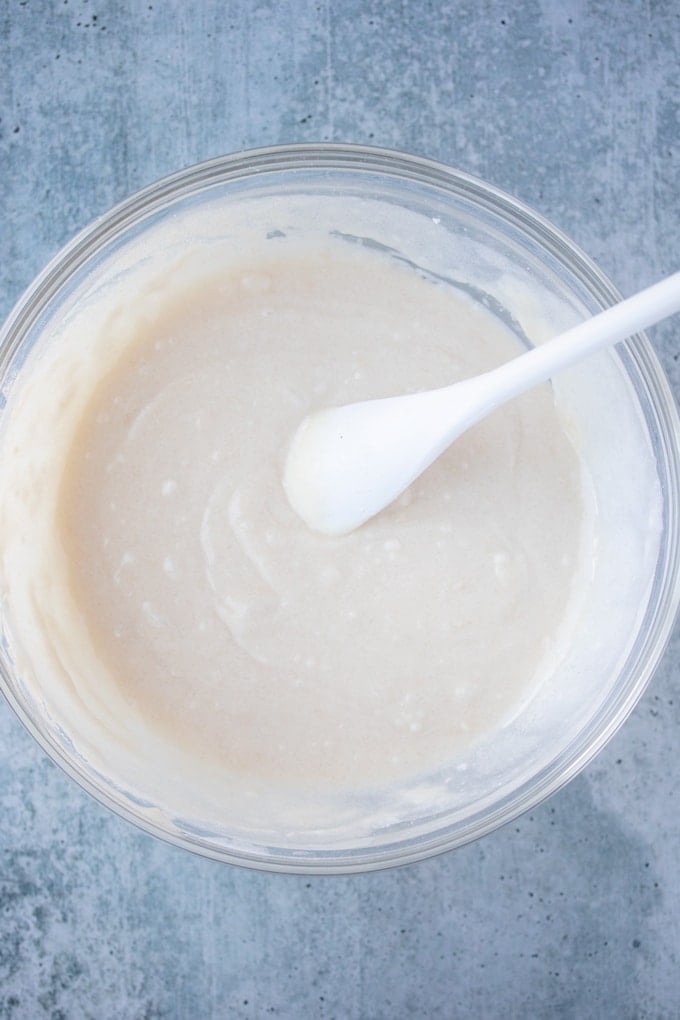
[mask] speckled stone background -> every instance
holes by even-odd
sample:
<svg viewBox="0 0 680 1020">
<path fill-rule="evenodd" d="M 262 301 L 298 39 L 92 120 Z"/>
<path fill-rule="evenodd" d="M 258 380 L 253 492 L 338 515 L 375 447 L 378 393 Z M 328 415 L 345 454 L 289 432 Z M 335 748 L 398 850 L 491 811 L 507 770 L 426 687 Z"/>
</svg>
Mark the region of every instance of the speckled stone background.
<svg viewBox="0 0 680 1020">
<path fill-rule="evenodd" d="M 677 631 L 662 667 L 628 724 L 584 774 L 535 812 L 475 845 L 422 864 L 382 874 L 317 880 L 251 873 L 204 861 L 152 840 L 96 805 L 43 756 L 4 704 L 0 704 L 0 1018 L 339 1018 L 676 1018 L 680 1016 L 679 636 Z M 0 314 L 4 315 L 35 273 L 73 232 L 126 194 L 181 166 L 231 150 L 271 143 L 324 140 L 370 142 L 439 158 L 508 189 L 551 218 L 592 255 L 625 293 L 680 265 L 680 8 L 676 0 L 460 0 L 192 0 L 0 0 Z M 652 332 L 677 394 L 680 390 L 678 322 Z"/>
</svg>

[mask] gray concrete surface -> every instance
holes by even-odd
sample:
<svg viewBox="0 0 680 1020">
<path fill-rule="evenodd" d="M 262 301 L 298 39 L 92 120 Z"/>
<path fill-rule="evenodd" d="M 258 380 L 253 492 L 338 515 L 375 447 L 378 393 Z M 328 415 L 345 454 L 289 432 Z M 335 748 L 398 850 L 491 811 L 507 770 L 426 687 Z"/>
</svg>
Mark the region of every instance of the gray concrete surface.
<svg viewBox="0 0 680 1020">
<path fill-rule="evenodd" d="M 402 870 L 357 877 L 312 880 L 250 873 L 205 861 L 158 843 L 106 812 L 50 764 L 3 703 L 0 707 L 0 1018 L 9 1018 L 371 1018 L 675 1018 L 680 1016 L 680 826 L 678 741 L 680 636 L 678 630 L 661 668 L 631 720 L 587 771 L 531 815 L 466 849 Z M 680 264 L 680 9 L 674 0 L 527 0 L 523 3 L 372 0 L 0 0 L 0 314 L 4 315 L 32 276 L 72 233 L 119 198 L 175 168 L 227 151 L 269 143 L 325 139 L 376 143 L 440 158 L 515 193 L 564 228 L 625 291 L 647 284 Z M 680 392 L 678 323 L 653 332 L 676 393 Z"/>
</svg>

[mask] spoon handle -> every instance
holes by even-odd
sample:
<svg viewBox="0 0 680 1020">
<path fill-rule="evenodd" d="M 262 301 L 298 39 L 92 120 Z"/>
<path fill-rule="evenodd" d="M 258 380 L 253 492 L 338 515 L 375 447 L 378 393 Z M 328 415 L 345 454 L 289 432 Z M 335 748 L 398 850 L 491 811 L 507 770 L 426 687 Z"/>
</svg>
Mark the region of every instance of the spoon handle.
<svg viewBox="0 0 680 1020">
<path fill-rule="evenodd" d="M 516 397 L 592 353 L 615 344 L 680 310 L 680 272 L 676 272 L 656 284 L 572 327 L 558 337 L 486 373 L 486 379 L 498 380 L 499 386 L 503 385 L 502 403 Z"/>
<path fill-rule="evenodd" d="M 485 381 L 498 386 L 499 403 L 503 403 L 542 382 L 593 352 L 621 341 L 675 313 L 680 311 L 680 271 L 592 317 L 545 343 L 485 374 Z"/>
</svg>

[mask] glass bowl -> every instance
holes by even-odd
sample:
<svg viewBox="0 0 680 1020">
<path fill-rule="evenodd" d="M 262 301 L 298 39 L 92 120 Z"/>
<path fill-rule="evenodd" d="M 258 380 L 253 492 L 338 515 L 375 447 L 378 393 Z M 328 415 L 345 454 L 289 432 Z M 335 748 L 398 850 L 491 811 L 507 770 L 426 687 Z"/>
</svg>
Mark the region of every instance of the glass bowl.
<svg viewBox="0 0 680 1020">
<path fill-rule="evenodd" d="M 598 565 L 574 644 L 557 674 L 483 750 L 430 774 L 375 789 L 356 791 L 356 795 L 293 822 L 274 794 L 248 813 L 234 799 L 202 807 L 198 789 L 194 811 L 163 783 L 173 763 L 151 761 L 152 750 L 137 748 L 137 770 L 126 775 L 108 768 L 106 757 L 85 753 L 80 735 L 59 712 L 45 675 L 31 663 L 31 648 L 18 652 L 11 615 L 4 602 L 0 667 L 2 689 L 10 705 L 51 758 L 98 800 L 152 834 L 207 857 L 261 869 L 306 873 L 342 873 L 382 868 L 426 858 L 483 836 L 538 804 L 581 770 L 616 732 L 641 695 L 667 644 L 678 602 L 679 422 L 671 392 L 648 341 L 640 335 L 568 372 L 554 382 L 555 394 L 574 424 L 593 483 L 601 534 Z M 65 324 L 86 304 L 98 301 L 125 276 L 159 264 L 190 242 L 207 246 L 250 229 L 252 203 L 271 204 L 271 238 L 314 220 L 316 228 L 352 243 L 366 244 L 465 291 L 510 327 L 525 346 L 537 343 L 620 299 L 613 285 L 571 241 L 530 209 L 486 183 L 432 161 L 374 148 L 338 145 L 297 145 L 262 149 L 214 159 L 169 176 L 125 200 L 77 235 L 48 265 L 17 303 L 0 333 L 0 445 L 23 380 L 46 358 Z"/>
</svg>

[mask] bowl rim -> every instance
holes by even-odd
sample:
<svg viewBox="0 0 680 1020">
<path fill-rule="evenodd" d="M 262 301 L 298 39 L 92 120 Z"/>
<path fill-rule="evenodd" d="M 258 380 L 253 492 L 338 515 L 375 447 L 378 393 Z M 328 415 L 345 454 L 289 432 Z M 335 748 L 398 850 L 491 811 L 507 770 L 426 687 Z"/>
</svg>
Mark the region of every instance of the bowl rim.
<svg viewBox="0 0 680 1020">
<path fill-rule="evenodd" d="M 169 830 L 127 806 L 77 768 L 61 746 L 38 728 L 13 689 L 4 647 L 0 647 L 0 688 L 11 708 L 51 760 L 100 803 L 149 834 L 202 856 L 260 870 L 306 874 L 344 874 L 388 868 L 418 861 L 472 842 L 531 810 L 577 775 L 599 752 L 628 717 L 642 695 L 668 644 L 680 601 L 680 420 L 669 382 L 645 334 L 640 332 L 622 345 L 632 359 L 644 381 L 668 449 L 665 509 L 670 514 L 663 614 L 656 613 L 655 627 L 648 637 L 646 656 L 635 679 L 601 718 L 599 709 L 573 743 L 544 769 L 518 785 L 494 803 L 434 831 L 426 838 L 407 838 L 372 849 L 293 851 L 286 848 L 250 847 L 241 852 L 202 837 Z M 381 147 L 339 143 L 300 143 L 243 150 L 195 163 L 163 177 L 128 196 L 77 232 L 50 260 L 25 289 L 0 328 L 0 381 L 5 391 L 7 370 L 24 338 L 63 287 L 92 255 L 155 213 L 185 197 L 251 177 L 295 171 L 310 173 L 350 171 L 385 175 L 389 178 L 415 182 L 464 197 L 510 222 L 564 265 L 604 308 L 622 298 L 609 279 L 567 235 L 526 204 L 480 178 L 428 158 Z"/>
</svg>

